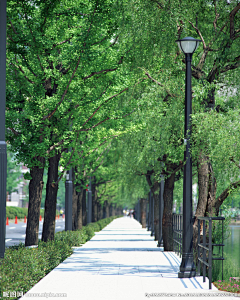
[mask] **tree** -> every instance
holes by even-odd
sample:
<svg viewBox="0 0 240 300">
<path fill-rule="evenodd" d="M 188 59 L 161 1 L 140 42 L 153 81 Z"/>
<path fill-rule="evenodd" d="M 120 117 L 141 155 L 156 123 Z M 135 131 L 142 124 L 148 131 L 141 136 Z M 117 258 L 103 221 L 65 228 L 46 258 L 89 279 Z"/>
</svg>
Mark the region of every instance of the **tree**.
<svg viewBox="0 0 240 300">
<path fill-rule="evenodd" d="M 122 84 L 121 74 L 117 77 L 114 72 L 121 67 L 126 50 L 117 41 L 118 22 L 114 20 L 117 13 L 116 7 L 112 1 L 92 1 L 87 4 L 81 1 L 75 2 L 73 8 L 70 1 L 55 1 L 51 2 L 27 1 L 20 2 L 13 1 L 8 4 L 8 51 L 7 66 L 8 70 L 7 109 L 7 116 L 8 138 L 12 149 L 18 152 L 17 159 L 25 163 L 30 168 L 29 201 L 28 222 L 26 234 L 26 245 L 36 244 L 38 239 L 38 224 L 40 204 L 43 185 L 43 171 L 46 164 L 57 166 L 60 154 L 70 145 L 85 139 L 84 135 L 103 122 L 122 116 L 123 110 L 114 116 L 110 114 L 112 100 L 126 90 L 114 84 L 115 80 Z M 47 195 L 54 194 L 51 203 L 55 202 L 57 185 L 53 184 L 57 177 L 57 168 L 54 169 L 47 184 L 48 188 Z M 53 228 L 54 222 L 52 213 L 50 213 L 48 223 Z M 51 239 L 52 229 L 45 231 L 49 233 Z M 124 109 L 125 113 L 129 111 L 129 107 Z M 46 216 L 45 221 L 49 217 L 45 209 Z M 70 120 L 72 124 L 72 130 L 69 125 Z M 47 201 L 48 207 L 52 207 Z M 44 240 L 50 238 L 46 236 Z"/>
</svg>

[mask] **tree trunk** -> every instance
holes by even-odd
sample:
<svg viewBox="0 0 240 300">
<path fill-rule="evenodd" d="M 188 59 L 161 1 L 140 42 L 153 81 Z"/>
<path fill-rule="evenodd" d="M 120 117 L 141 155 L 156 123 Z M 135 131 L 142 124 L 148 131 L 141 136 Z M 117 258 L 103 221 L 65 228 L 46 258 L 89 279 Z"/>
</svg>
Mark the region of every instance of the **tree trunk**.
<svg viewBox="0 0 240 300">
<path fill-rule="evenodd" d="M 206 211 L 205 215 L 209 216 L 213 216 L 216 215 L 215 207 L 216 193 L 217 186 L 216 179 L 214 175 L 213 169 L 211 164 L 210 161 L 208 165 L 209 171 L 209 182 L 207 200 L 207 204 Z"/>
<path fill-rule="evenodd" d="M 162 233 L 163 239 L 164 251 L 173 251 L 173 240 L 172 223 L 172 219 L 173 199 L 173 194 L 175 177 L 175 173 L 172 173 L 171 175 L 165 178 L 164 187 L 163 200 L 164 198 L 164 206 L 162 224 Z"/>
<path fill-rule="evenodd" d="M 109 209 L 109 205 L 108 201 L 104 201 L 106 202 L 106 218 L 110 217 Z"/>
<path fill-rule="evenodd" d="M 95 177 L 93 177 L 92 182 L 92 222 L 97 222 L 97 193 L 96 188 Z"/>
<path fill-rule="evenodd" d="M 98 200 L 97 203 L 97 220 L 101 220 L 102 218 L 102 206 L 100 202 Z"/>
<path fill-rule="evenodd" d="M 112 216 L 115 216 L 115 210 L 116 204 L 113 204 L 112 207 Z"/>
<path fill-rule="evenodd" d="M 106 205 L 107 201 L 104 201 L 103 206 L 103 218 L 106 218 Z"/>
<path fill-rule="evenodd" d="M 45 206 L 44 217 L 43 230 L 42 237 L 42 241 L 46 242 L 49 240 L 54 240 L 55 230 L 56 207 L 57 199 L 58 185 L 54 183 L 57 182 L 58 178 L 58 166 L 61 155 L 62 154 L 58 153 L 54 156 L 49 158 L 48 176 L 46 190 Z"/>
<path fill-rule="evenodd" d="M 83 183 L 81 180 L 81 183 L 78 183 L 74 184 L 73 189 L 73 195 L 72 214 L 73 218 L 72 229 L 74 230 L 78 230 L 82 229 L 83 223 L 83 200 L 84 196 L 86 199 L 86 189 L 83 188 Z M 73 173 L 73 183 L 75 180 L 75 172 L 77 172 L 77 168 L 76 167 Z"/>
<path fill-rule="evenodd" d="M 211 216 L 215 215 L 215 211 L 214 207 L 216 196 L 216 181 L 212 167 L 207 156 L 202 153 L 200 153 L 198 161 L 198 185 L 199 191 L 197 209 L 196 208 L 195 218 L 193 226 L 193 248 L 196 254 L 197 249 L 198 227 L 198 217 Z M 199 225 L 202 226 L 202 221 Z"/>
<path fill-rule="evenodd" d="M 147 181 L 150 188 L 153 196 L 154 198 L 154 228 L 155 240 L 158 240 L 159 236 L 159 196 L 157 192 L 159 189 L 159 184 L 156 180 L 153 185 L 151 178 L 151 171 L 148 171 L 148 173 L 146 176 Z"/>
<path fill-rule="evenodd" d="M 82 228 L 83 224 L 83 212 L 82 207 L 83 201 L 83 197 L 85 189 L 82 188 L 78 193 L 77 191 L 77 197 L 78 195 L 77 200 L 77 230 L 83 229 Z"/>
<path fill-rule="evenodd" d="M 82 225 L 85 226 L 87 225 L 87 218 L 86 203 L 86 190 L 87 189 L 83 188 L 82 203 Z"/>
<path fill-rule="evenodd" d="M 140 204 L 141 218 L 142 228 L 146 228 L 146 213 L 147 203 L 147 199 L 141 198 L 140 200 Z"/>
<path fill-rule="evenodd" d="M 38 243 L 39 225 L 40 209 L 42 194 L 43 184 L 43 175 L 44 171 L 45 159 L 44 157 L 37 157 L 38 163 L 39 161 L 41 165 L 40 167 L 36 166 L 30 169 L 30 174 L 32 178 L 30 181 L 29 186 L 29 202 L 27 222 L 26 235 L 25 242 L 25 246 L 37 245 Z"/>
</svg>

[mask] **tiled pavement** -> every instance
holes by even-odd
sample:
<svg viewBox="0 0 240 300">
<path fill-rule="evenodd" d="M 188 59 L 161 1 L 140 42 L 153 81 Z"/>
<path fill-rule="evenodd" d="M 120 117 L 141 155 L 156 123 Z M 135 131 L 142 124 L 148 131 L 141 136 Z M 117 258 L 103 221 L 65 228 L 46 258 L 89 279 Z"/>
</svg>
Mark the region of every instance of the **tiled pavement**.
<svg viewBox="0 0 240 300">
<path fill-rule="evenodd" d="M 172 252 L 164 252 L 159 249 L 150 234 L 146 229 L 142 229 L 140 224 L 135 220 L 128 217 L 124 217 L 115 220 L 97 234 L 89 241 L 81 247 L 76 247 L 73 254 L 52 271 L 31 289 L 22 299 L 41 299 L 54 297 L 54 299 L 87 300 L 133 300 L 138 300 L 150 298 L 161 299 L 168 299 L 171 297 L 206 299 L 208 297 L 213 300 L 223 296 L 223 292 L 218 291 L 213 285 L 212 291 L 208 289 L 208 279 L 204 284 L 202 277 L 179 279 L 177 275 L 179 270 L 180 260 L 178 256 Z M 235 299 L 237 298 L 230 294 L 223 299 Z M 66 297 L 56 297 L 58 293 L 63 293 Z M 30 293 L 35 293 L 31 297 Z M 37 292 L 42 295 L 37 296 Z"/>
</svg>

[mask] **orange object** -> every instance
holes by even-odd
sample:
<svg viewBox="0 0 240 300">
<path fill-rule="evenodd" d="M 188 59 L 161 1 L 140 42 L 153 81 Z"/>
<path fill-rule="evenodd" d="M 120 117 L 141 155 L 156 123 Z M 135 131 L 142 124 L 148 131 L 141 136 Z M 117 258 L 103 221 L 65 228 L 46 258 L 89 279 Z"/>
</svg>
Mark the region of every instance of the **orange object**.
<svg viewBox="0 0 240 300">
<path fill-rule="evenodd" d="M 65 217 L 64 213 L 62 216 L 63 220 Z"/>
<path fill-rule="evenodd" d="M 17 216 L 15 216 L 15 224 L 18 224 Z"/>
<path fill-rule="evenodd" d="M 6 225 L 9 225 L 9 218 L 7 216 Z"/>
<path fill-rule="evenodd" d="M 24 218 L 24 223 L 26 223 L 27 222 L 26 215 Z"/>
<path fill-rule="evenodd" d="M 58 219 L 60 219 L 60 216 L 58 214 Z"/>
<path fill-rule="evenodd" d="M 40 214 L 40 221 L 42 221 L 42 216 Z"/>
</svg>

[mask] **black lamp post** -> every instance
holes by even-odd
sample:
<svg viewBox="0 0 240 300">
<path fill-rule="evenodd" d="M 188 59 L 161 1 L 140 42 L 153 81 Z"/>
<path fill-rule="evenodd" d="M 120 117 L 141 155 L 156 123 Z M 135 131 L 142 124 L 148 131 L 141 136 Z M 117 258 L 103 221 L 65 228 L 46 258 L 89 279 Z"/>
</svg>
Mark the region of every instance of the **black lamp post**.
<svg viewBox="0 0 240 300">
<path fill-rule="evenodd" d="M 151 193 L 149 190 L 148 197 L 148 219 L 147 230 L 150 231 L 151 231 Z"/>
<path fill-rule="evenodd" d="M 65 231 L 72 231 L 72 198 L 73 190 L 72 173 L 72 169 L 68 170 L 66 175 L 65 190 Z"/>
<path fill-rule="evenodd" d="M 196 276 L 196 268 L 193 259 L 193 234 L 192 211 L 192 163 L 190 155 L 190 143 L 191 129 L 190 118 L 192 111 L 191 71 L 191 64 L 192 56 L 194 52 L 197 48 L 201 40 L 197 40 L 191 37 L 187 37 L 176 41 L 181 51 L 185 54 L 186 66 L 186 73 L 185 96 L 185 130 L 184 132 L 185 136 L 184 143 L 186 147 L 184 154 L 184 159 L 185 163 L 184 168 L 183 193 L 183 224 L 182 247 L 182 259 L 178 276 L 180 278 L 188 278 Z"/>
<path fill-rule="evenodd" d="M 90 180 L 88 188 L 88 207 L 87 222 L 88 224 L 92 222 L 92 197 L 91 182 L 91 178 L 90 176 Z"/>
<path fill-rule="evenodd" d="M 154 236 L 155 235 L 154 220 L 154 197 L 150 189 L 151 206 L 151 236 Z"/>
<path fill-rule="evenodd" d="M 161 175 L 161 180 L 159 184 L 160 189 L 159 190 L 159 232 L 158 243 L 157 247 L 161 247 L 163 245 L 162 228 L 162 223 L 163 211 L 164 205 L 163 200 L 164 184 L 164 177 L 165 176 Z"/>
<path fill-rule="evenodd" d="M 0 258 L 4 258 L 5 246 L 6 217 L 6 188 L 7 166 L 6 144 L 5 139 L 5 111 L 6 89 L 6 4 L 7 0 L 1 0 L 0 3 L 0 64 L 0 92 L 1 90 L 0 97 Z"/>
</svg>

